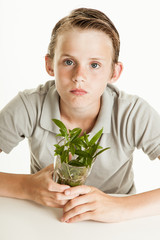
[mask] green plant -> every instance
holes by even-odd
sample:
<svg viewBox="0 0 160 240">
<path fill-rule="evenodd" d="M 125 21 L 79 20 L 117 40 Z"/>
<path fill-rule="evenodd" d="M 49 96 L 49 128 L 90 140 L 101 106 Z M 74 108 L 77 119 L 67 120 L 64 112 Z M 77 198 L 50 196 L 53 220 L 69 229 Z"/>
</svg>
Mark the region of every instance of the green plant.
<svg viewBox="0 0 160 240">
<path fill-rule="evenodd" d="M 108 149 L 109 149 L 109 147 L 105 148 L 103 148 L 99 145 L 99 141 L 101 136 L 103 132 L 103 128 L 99 131 L 89 140 L 89 134 L 84 133 L 84 135 L 80 136 L 82 129 L 80 128 L 75 128 L 71 130 L 67 131 L 66 127 L 60 120 L 56 119 L 52 119 L 52 120 L 59 128 L 60 134 L 57 134 L 57 136 L 61 136 L 63 138 L 58 142 L 59 143 L 54 145 L 55 147 L 55 155 L 59 155 L 61 160 L 61 163 L 66 163 L 72 166 L 76 166 L 80 167 L 85 166 L 87 169 L 87 167 L 91 167 L 92 164 L 95 160 L 97 156 Z"/>
</svg>

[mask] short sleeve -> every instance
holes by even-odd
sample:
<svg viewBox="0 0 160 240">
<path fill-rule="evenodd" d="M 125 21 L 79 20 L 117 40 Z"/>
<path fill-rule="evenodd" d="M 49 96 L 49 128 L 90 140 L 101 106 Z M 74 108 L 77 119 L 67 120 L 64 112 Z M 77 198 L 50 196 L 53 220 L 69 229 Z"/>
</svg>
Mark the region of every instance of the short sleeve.
<svg viewBox="0 0 160 240">
<path fill-rule="evenodd" d="M 159 156 L 160 156 L 160 116 L 147 102 L 140 98 L 138 98 L 133 107 L 128 120 L 127 133 L 128 138 L 131 143 L 136 147 L 139 149 L 141 149 L 148 155 L 151 160 L 153 160 Z"/>
<path fill-rule="evenodd" d="M 6 153 L 9 153 L 14 147 L 18 145 L 18 143 L 24 139 L 25 137 L 29 138 L 31 136 L 34 129 L 35 122 L 35 118 L 31 103 L 29 102 L 23 93 L 19 93 L 16 97 L 7 104 L 0 112 L 0 149 Z"/>
</svg>

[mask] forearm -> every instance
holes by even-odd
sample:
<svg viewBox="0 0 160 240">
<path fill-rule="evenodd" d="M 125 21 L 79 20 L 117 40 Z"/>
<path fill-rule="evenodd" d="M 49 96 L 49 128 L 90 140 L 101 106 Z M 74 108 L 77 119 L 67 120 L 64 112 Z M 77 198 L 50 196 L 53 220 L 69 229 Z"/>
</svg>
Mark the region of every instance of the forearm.
<svg viewBox="0 0 160 240">
<path fill-rule="evenodd" d="M 160 189 L 155 189 L 157 190 L 154 190 L 138 194 L 130 196 L 124 198 L 125 208 L 125 213 L 124 217 L 127 219 L 130 219 L 144 217 L 148 216 L 159 215 L 160 213 Z"/>
<path fill-rule="evenodd" d="M 22 199 L 26 199 L 28 198 L 26 188 L 26 183 L 28 180 L 30 175 L 24 174 L 18 174 L 2 173 L 1 171 L 0 176 L 0 196 L 9 197 L 17 198 Z"/>
</svg>

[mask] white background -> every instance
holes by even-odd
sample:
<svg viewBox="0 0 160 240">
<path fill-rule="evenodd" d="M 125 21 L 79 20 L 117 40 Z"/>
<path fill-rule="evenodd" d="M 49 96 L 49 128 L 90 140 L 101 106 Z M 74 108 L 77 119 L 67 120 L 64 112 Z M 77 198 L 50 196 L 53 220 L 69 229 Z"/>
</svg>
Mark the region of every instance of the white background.
<svg viewBox="0 0 160 240">
<path fill-rule="evenodd" d="M 0 0 L 0 109 L 20 91 L 28 88 L 32 88 L 51 79 L 45 71 L 44 58 L 49 42 L 52 29 L 57 21 L 66 15 L 74 8 L 85 7 L 96 8 L 104 12 L 114 23 L 120 34 L 121 40 L 121 45 L 120 60 L 124 65 L 124 70 L 122 76 L 116 84 L 119 88 L 129 93 L 139 95 L 145 99 L 160 113 L 160 78 L 159 74 L 160 56 L 160 27 L 159 0 L 154 0 L 150 1 L 144 0 L 136 0 L 132 1 L 124 0 L 100 0 L 96 1 L 92 0 L 69 0 L 65 1 L 59 0 L 46 0 L 42 1 L 36 0 Z M 138 192 L 158 188 L 160 183 L 160 164 L 158 160 L 152 161 L 140 150 L 136 150 L 134 156 L 135 160 L 134 163 L 135 181 Z M 8 155 L 4 153 L 0 154 L 0 171 L 20 173 L 29 173 L 29 153 L 27 139 L 21 143 Z"/>
</svg>

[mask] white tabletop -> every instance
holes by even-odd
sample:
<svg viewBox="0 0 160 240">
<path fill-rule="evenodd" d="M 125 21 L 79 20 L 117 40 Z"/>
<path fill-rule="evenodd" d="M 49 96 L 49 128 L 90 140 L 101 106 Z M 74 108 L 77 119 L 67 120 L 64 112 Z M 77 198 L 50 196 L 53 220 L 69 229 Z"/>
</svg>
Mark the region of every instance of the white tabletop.
<svg viewBox="0 0 160 240">
<path fill-rule="evenodd" d="M 127 221 L 125 222 L 108 224 L 91 221 L 87 221 L 76 223 L 71 223 L 69 224 L 60 222 L 60 218 L 62 215 L 62 209 L 56 209 L 42 206 L 35 203 L 29 201 L 7 198 L 0 197 L 0 240 L 41 240 L 56 239 L 60 240 L 64 239 L 69 240 L 75 239 L 73 240 L 101 240 L 105 239 L 112 240 L 139 240 L 143 239 L 148 240 L 160 240 L 160 216 L 150 217 Z"/>
</svg>

